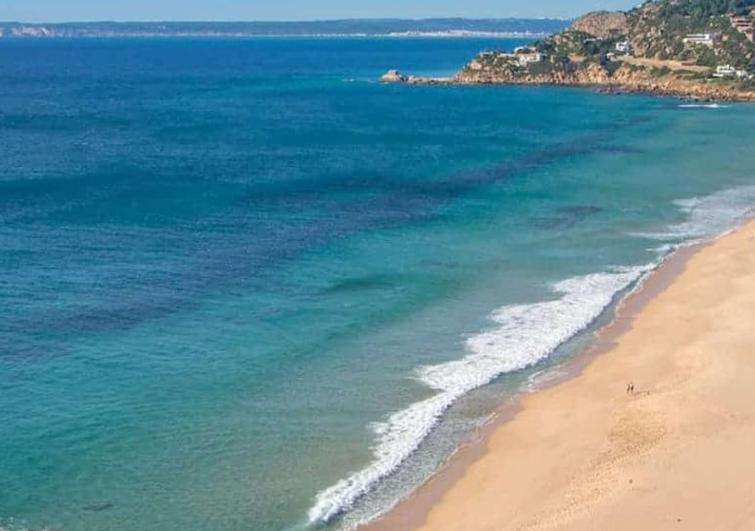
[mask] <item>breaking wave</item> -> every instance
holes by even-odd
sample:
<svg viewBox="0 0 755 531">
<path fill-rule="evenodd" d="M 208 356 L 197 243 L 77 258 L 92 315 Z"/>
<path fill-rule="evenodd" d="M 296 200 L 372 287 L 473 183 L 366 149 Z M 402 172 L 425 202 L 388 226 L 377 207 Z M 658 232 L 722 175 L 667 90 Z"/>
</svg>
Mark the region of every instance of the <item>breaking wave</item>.
<svg viewBox="0 0 755 531">
<path fill-rule="evenodd" d="M 668 227 L 664 231 L 656 233 L 637 233 L 636 236 L 665 241 L 676 240 L 698 240 L 708 238 L 726 232 L 748 216 L 752 214 L 755 203 L 755 186 L 742 186 L 728 189 L 705 196 L 678 200 L 673 203 L 688 217 L 685 221 Z"/>
<path fill-rule="evenodd" d="M 729 105 L 723 105 L 716 103 L 709 104 L 681 104 L 677 106 L 680 108 L 703 108 L 712 109 L 729 108 Z"/>
<path fill-rule="evenodd" d="M 617 294 L 626 289 L 654 266 L 650 265 L 594 274 L 572 278 L 553 284 L 553 291 L 560 297 L 545 302 L 504 306 L 493 313 L 490 318 L 496 326 L 466 340 L 467 355 L 461 359 L 437 365 L 422 367 L 417 372 L 417 378 L 430 388 L 439 391 L 435 396 L 412 405 L 391 415 L 387 420 L 371 425 L 378 439 L 373 451 L 374 459 L 371 464 L 318 494 L 315 504 L 308 513 L 311 523 L 326 522 L 351 507 L 357 499 L 374 487 L 376 483 L 397 469 L 419 446 L 449 407 L 463 395 L 492 381 L 502 374 L 527 368 L 544 359 L 562 344 L 587 327 L 611 304 Z"/>
<path fill-rule="evenodd" d="M 551 285 L 554 299 L 535 303 L 503 306 L 490 315 L 494 327 L 466 339 L 466 357 L 442 364 L 420 367 L 415 378 L 438 393 L 389 416 L 386 420 L 370 425 L 377 438 L 373 449 L 374 459 L 369 465 L 319 493 L 308 515 L 310 524 L 325 523 L 351 508 L 358 499 L 374 488 L 379 481 L 391 474 L 415 451 L 429 434 L 447 409 L 465 394 L 489 383 L 501 375 L 530 367 L 545 359 L 561 345 L 591 325 L 614 300 L 660 264 L 678 245 L 667 243 L 658 248 L 658 261 L 644 266 L 616 268 L 609 271 L 570 278 Z M 728 230 L 751 213 L 755 204 L 755 186 L 743 186 L 715 193 L 708 196 L 680 200 L 673 202 L 687 217 L 687 221 L 669 226 L 664 232 L 635 234 L 635 236 L 678 243 L 715 236 Z"/>
</svg>

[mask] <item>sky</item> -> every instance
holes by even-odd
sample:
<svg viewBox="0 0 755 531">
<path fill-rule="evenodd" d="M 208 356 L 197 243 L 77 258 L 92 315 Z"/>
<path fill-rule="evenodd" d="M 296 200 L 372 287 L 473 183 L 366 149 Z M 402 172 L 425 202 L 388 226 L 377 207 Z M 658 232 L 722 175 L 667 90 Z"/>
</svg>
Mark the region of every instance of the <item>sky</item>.
<svg viewBox="0 0 755 531">
<path fill-rule="evenodd" d="M 346 18 L 420 18 L 457 16 L 469 18 L 542 17 L 570 18 L 595 9 L 627 9 L 638 4 L 640 0 L 0 0 L 0 21 L 46 22 L 115 20 L 119 21 L 218 20 L 226 21 L 279 20 L 316 20 Z"/>
</svg>

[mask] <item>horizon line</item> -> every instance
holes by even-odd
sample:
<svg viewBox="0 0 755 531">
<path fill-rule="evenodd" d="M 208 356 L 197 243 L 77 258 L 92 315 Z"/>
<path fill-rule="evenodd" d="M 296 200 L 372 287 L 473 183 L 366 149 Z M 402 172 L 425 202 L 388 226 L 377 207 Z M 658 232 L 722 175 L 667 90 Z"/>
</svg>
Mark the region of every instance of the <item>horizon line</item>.
<svg viewBox="0 0 755 531">
<path fill-rule="evenodd" d="M 275 19 L 229 20 L 196 19 L 178 20 L 139 19 L 125 20 L 79 20 L 57 21 L 40 21 L 34 22 L 30 21 L 10 20 L 0 21 L 0 24 L 27 24 L 31 25 L 56 24 L 131 24 L 138 23 L 161 24 L 202 23 L 232 24 L 237 23 L 276 23 L 280 24 L 293 23 L 316 23 L 362 21 L 413 21 L 417 22 L 439 20 L 482 21 L 505 21 L 509 20 L 532 21 L 571 21 L 573 17 L 540 16 L 536 17 L 518 17 L 514 16 L 504 17 L 474 17 L 452 16 L 432 16 L 430 17 L 354 17 L 323 19 L 293 19 L 289 20 Z"/>
</svg>

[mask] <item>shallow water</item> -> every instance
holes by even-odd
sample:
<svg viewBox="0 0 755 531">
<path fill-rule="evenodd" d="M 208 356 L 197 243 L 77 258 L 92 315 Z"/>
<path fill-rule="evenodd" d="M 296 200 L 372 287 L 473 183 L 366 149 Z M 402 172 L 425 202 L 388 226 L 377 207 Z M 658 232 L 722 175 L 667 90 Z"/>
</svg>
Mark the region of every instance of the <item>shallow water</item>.
<svg viewBox="0 0 755 531">
<path fill-rule="evenodd" d="M 584 328 L 674 244 L 725 230 L 755 204 L 752 106 L 684 107 L 676 100 L 640 96 L 608 97 L 577 89 L 505 87 L 414 87 L 381 85 L 373 81 L 388 68 L 429 75 L 449 73 L 480 49 L 517 46 L 521 41 L 425 39 L 265 39 L 261 40 L 11 41 L 0 43 L 0 291 L 4 310 L 0 334 L 0 528 L 85 530 L 275 530 L 319 524 L 345 528 L 381 509 L 432 471 L 464 435 L 485 420 L 504 394 L 514 392 L 563 341 Z"/>
</svg>

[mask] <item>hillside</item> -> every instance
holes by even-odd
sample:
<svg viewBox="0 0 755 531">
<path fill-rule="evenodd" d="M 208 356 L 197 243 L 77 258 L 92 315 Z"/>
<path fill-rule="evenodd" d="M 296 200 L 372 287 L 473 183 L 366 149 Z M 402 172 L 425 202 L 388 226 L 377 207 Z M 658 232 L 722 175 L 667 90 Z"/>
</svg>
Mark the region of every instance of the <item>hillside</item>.
<svg viewBox="0 0 755 531">
<path fill-rule="evenodd" d="M 583 85 L 603 85 L 613 89 L 646 91 L 702 98 L 755 100 L 755 0 L 653 0 L 627 12 L 595 12 L 575 20 L 569 28 L 511 53 L 493 51 L 480 53 L 458 73 L 454 81 L 464 83 L 529 83 Z"/>
</svg>

